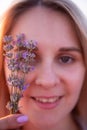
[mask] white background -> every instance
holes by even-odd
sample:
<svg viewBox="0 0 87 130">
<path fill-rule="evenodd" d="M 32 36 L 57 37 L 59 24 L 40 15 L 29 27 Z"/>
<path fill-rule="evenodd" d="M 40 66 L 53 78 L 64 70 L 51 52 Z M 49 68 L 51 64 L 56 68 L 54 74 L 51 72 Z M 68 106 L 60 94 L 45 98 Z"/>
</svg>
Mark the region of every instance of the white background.
<svg viewBox="0 0 87 130">
<path fill-rule="evenodd" d="M 71 0 L 73 1 L 79 6 L 86 16 L 87 16 L 87 0 Z M 13 0 L 0 0 L 0 16 L 2 14 L 9 5 Z M 16 1 L 18 0 L 14 0 Z"/>
</svg>

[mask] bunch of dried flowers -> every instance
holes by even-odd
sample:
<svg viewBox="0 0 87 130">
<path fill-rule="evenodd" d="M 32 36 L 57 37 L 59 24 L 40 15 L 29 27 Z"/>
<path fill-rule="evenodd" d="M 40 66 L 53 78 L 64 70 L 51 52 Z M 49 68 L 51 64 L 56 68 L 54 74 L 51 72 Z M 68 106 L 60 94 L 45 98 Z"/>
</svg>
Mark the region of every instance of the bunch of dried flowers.
<svg viewBox="0 0 87 130">
<path fill-rule="evenodd" d="M 6 58 L 8 69 L 9 69 L 11 73 L 10 73 L 7 81 L 9 86 L 11 87 L 10 100 L 7 104 L 6 107 L 11 111 L 9 112 L 13 114 L 17 112 L 18 112 L 20 108 L 18 107 L 18 103 L 21 97 L 23 97 L 23 91 L 26 90 L 29 85 L 30 84 L 25 84 L 25 74 L 26 74 L 33 70 L 34 68 L 34 62 L 35 58 L 36 54 L 35 56 L 35 52 L 37 49 L 37 42 L 32 40 L 28 41 L 25 39 L 25 35 L 22 33 L 18 35 L 17 35 L 15 39 L 10 35 L 4 37 L 3 41 L 4 43 L 4 48 L 3 46 L 4 51 L 4 55 Z"/>
</svg>

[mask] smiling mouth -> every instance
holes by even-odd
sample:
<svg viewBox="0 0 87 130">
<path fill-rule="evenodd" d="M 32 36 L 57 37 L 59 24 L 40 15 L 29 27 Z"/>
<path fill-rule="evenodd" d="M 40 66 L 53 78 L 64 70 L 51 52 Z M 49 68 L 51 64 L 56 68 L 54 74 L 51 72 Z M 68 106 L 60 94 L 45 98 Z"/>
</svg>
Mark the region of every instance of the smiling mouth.
<svg viewBox="0 0 87 130">
<path fill-rule="evenodd" d="M 61 99 L 63 97 L 61 96 L 56 96 L 54 97 L 31 97 L 32 99 L 40 103 L 45 103 L 43 104 L 50 103 L 54 103 Z"/>
</svg>

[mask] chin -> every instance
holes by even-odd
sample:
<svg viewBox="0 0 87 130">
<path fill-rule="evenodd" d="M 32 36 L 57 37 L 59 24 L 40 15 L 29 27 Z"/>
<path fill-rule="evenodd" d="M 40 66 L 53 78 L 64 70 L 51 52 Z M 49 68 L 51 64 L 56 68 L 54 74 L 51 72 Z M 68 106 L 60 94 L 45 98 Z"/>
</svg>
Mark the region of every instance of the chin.
<svg viewBox="0 0 87 130">
<path fill-rule="evenodd" d="M 34 120 L 36 119 L 32 120 L 31 119 L 32 124 L 36 127 L 40 127 L 37 129 L 42 128 L 45 130 L 49 129 L 53 127 L 56 128 L 54 127 L 57 123 L 58 125 L 58 122 L 54 123 L 56 122 L 52 122 L 49 120 L 43 120 L 43 118 L 39 119 L 41 120 Z"/>
</svg>

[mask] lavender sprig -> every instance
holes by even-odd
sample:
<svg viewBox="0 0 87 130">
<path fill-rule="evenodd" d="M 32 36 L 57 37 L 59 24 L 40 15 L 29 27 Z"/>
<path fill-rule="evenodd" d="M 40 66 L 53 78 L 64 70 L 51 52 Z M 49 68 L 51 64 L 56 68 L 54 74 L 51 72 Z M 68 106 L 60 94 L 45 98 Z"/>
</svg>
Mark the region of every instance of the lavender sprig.
<svg viewBox="0 0 87 130">
<path fill-rule="evenodd" d="M 23 97 L 23 91 L 25 91 L 29 85 L 30 84 L 25 84 L 25 74 L 29 73 L 30 71 L 34 70 L 33 61 L 34 63 L 35 57 L 36 57 L 35 52 L 37 49 L 37 42 L 32 40 L 28 41 L 25 39 L 25 35 L 22 33 L 18 35 L 17 34 L 16 39 L 12 39 L 14 38 L 10 35 L 9 36 L 5 36 L 3 40 L 4 44 L 3 51 L 4 49 L 4 56 L 6 57 L 7 61 L 7 66 L 11 73 L 10 74 L 8 78 L 8 85 L 11 87 L 10 100 L 7 104 L 6 106 L 8 110 L 9 109 L 12 114 L 13 114 L 19 111 L 20 108 L 18 107 L 18 103 L 21 97 Z M 20 74 L 21 72 L 21 76 Z"/>
</svg>

